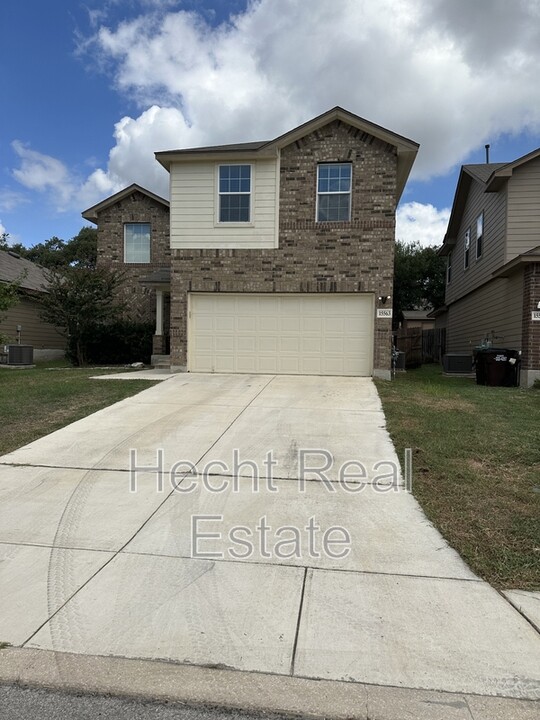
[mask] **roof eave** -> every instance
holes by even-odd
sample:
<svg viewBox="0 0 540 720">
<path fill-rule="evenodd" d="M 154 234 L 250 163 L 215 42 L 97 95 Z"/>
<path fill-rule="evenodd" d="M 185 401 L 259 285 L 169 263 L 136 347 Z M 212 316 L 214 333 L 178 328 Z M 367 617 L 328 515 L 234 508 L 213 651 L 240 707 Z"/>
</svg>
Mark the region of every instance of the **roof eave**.
<svg viewBox="0 0 540 720">
<path fill-rule="evenodd" d="M 155 153 L 156 160 L 169 172 L 173 162 L 236 160 L 255 159 L 263 157 L 277 157 L 281 149 L 335 120 L 339 120 L 377 138 L 395 147 L 398 155 L 396 202 L 400 199 L 416 157 L 420 145 L 415 142 L 345 110 L 338 106 L 322 114 L 262 145 L 257 149 L 250 148 L 246 149 L 236 148 L 229 150 L 212 152 L 211 149 L 197 152 L 195 148 L 193 152 L 164 151 Z"/>
<path fill-rule="evenodd" d="M 115 204 L 135 192 L 140 192 L 168 208 L 170 207 L 169 201 L 141 186 L 136 183 L 134 183 L 129 186 L 110 196 L 84 211 L 81 214 L 83 218 L 95 224 L 98 222 L 98 213 Z"/>
<path fill-rule="evenodd" d="M 250 149 L 236 149 L 217 151 L 184 152 L 173 151 L 155 152 L 155 159 L 170 173 L 170 168 L 173 163 L 194 162 L 214 162 L 225 161 L 229 162 L 253 160 L 260 158 L 275 158 L 279 155 L 279 151 L 274 148 L 267 149 L 263 148 L 258 150 Z"/>
<path fill-rule="evenodd" d="M 500 278 L 509 277 L 522 270 L 524 265 L 532 263 L 540 263 L 540 250 L 534 253 L 527 253 L 520 255 L 513 259 L 491 274 L 493 278 Z"/>
</svg>

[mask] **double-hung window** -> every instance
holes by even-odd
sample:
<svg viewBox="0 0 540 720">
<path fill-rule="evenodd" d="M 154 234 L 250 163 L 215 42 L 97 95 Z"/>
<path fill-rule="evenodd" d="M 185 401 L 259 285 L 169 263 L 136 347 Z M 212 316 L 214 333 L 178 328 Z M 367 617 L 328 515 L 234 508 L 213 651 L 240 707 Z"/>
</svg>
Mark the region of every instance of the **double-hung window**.
<svg viewBox="0 0 540 720">
<path fill-rule="evenodd" d="M 483 248 L 484 221 L 484 216 L 483 212 L 477 217 L 476 224 L 476 259 L 480 258 L 482 254 Z"/>
<path fill-rule="evenodd" d="M 220 223 L 249 223 L 251 219 L 251 204 L 252 178 L 251 165 L 235 164 L 231 165 L 220 165 L 218 171 L 218 184 L 219 206 L 218 216 Z"/>
<path fill-rule="evenodd" d="M 124 259 L 125 263 L 149 263 L 151 258 L 151 227 L 149 223 L 126 223 L 124 226 Z"/>
<path fill-rule="evenodd" d="M 349 221 L 351 216 L 351 201 L 352 167 L 350 163 L 326 163 L 318 165 L 317 172 L 317 208 L 316 212 L 317 222 L 332 222 Z"/>
<path fill-rule="evenodd" d="M 472 229 L 468 228 L 465 233 L 464 244 L 464 267 L 466 270 L 469 266 L 470 260 L 470 248 L 471 234 L 471 230 Z"/>
</svg>

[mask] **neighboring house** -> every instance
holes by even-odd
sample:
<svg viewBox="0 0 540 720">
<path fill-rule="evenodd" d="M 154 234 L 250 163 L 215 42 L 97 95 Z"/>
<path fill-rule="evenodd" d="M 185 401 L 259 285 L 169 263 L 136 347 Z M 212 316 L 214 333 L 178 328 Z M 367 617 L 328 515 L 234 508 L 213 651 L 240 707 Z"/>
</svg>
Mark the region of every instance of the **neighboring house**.
<svg viewBox="0 0 540 720">
<path fill-rule="evenodd" d="M 137 262 L 133 277 L 156 298 L 155 354 L 165 353 L 164 331 L 170 315 L 170 364 L 173 369 L 205 372 L 290 373 L 391 376 L 391 303 L 384 305 L 392 290 L 396 208 L 418 150 L 418 144 L 337 107 L 271 141 L 157 152 L 155 157 L 170 172 L 170 256 L 164 249 L 166 201 L 134 185 L 82 214 L 98 224 L 98 253 L 103 262 L 114 265 Z M 133 284 L 134 297 L 142 301 Z M 131 257 L 131 248 L 141 255 Z M 170 312 L 165 301 L 170 296 Z"/>
<path fill-rule="evenodd" d="M 39 298 L 46 290 L 47 281 L 46 276 L 46 271 L 41 267 L 11 251 L 0 251 L 0 283 L 20 282 L 20 301 L 8 311 L 0 313 L 0 335 L 8 339 L 8 343 L 15 344 L 32 345 L 34 349 L 34 359 L 51 359 L 64 357 L 66 342 L 62 335 L 51 325 L 41 320 Z"/>
<path fill-rule="evenodd" d="M 466 165 L 461 169 L 448 228 L 440 254 L 447 256 L 447 274 L 445 307 L 434 313 L 437 327 L 447 325 L 447 352 L 472 352 L 474 347 L 486 342 L 495 346 L 522 350 L 521 383 L 527 387 L 540 377 L 540 261 L 540 148 L 510 163 Z"/>
<path fill-rule="evenodd" d="M 402 328 L 404 330 L 412 329 L 429 330 L 434 328 L 435 324 L 435 320 L 427 316 L 430 314 L 430 310 L 411 310 L 402 312 L 403 317 Z"/>
</svg>

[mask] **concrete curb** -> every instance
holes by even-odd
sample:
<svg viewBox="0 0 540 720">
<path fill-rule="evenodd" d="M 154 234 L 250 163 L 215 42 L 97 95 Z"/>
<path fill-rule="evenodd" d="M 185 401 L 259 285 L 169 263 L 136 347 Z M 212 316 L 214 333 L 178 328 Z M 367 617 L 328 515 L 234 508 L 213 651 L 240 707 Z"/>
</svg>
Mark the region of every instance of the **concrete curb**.
<svg viewBox="0 0 540 720">
<path fill-rule="evenodd" d="M 210 706 L 256 712 L 274 713 L 335 720 L 400 720 L 410 717 L 421 720 L 536 720 L 540 715 L 540 701 L 535 701 L 399 688 L 244 672 L 227 669 L 172 664 L 167 662 L 69 654 L 45 650 L 6 648 L 0 652 L 0 683 L 44 688 L 63 691 L 128 697 L 148 700 L 173 702 L 195 706 Z"/>
</svg>

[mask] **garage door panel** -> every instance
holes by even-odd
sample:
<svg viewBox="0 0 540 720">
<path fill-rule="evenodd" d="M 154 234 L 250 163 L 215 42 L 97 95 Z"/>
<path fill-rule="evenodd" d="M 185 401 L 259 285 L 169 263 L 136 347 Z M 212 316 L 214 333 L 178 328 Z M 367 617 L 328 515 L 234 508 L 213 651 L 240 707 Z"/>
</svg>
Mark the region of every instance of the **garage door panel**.
<svg viewBox="0 0 540 720">
<path fill-rule="evenodd" d="M 373 344 L 373 296 L 366 294 L 267 294 L 194 293 L 190 295 L 190 313 L 188 333 L 188 366 L 191 371 L 220 372 L 355 375 L 371 375 Z"/>
<path fill-rule="evenodd" d="M 270 332 L 275 332 L 279 330 L 279 317 L 276 315 L 272 316 L 262 315 L 258 317 L 258 326 L 261 331 L 265 333 Z M 259 307 L 264 307 L 264 303 L 262 306 L 260 305 Z"/>
</svg>

